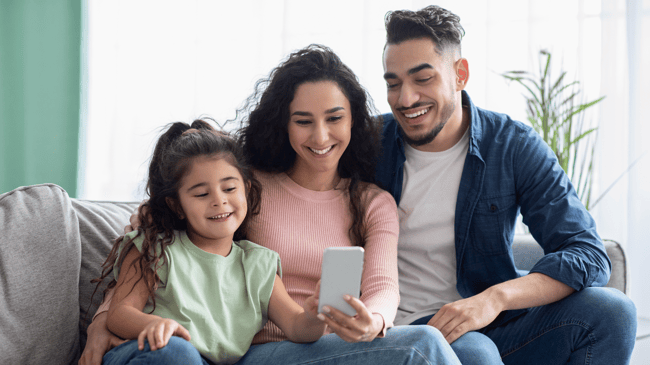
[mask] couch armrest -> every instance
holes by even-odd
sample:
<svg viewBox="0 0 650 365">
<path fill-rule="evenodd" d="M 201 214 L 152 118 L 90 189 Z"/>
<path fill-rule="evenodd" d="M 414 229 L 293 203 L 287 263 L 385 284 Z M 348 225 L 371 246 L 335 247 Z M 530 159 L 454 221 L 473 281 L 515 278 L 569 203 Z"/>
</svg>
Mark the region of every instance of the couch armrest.
<svg viewBox="0 0 650 365">
<path fill-rule="evenodd" d="M 622 247 L 618 242 L 611 240 L 603 240 L 607 253 L 612 263 L 612 271 L 610 279 L 606 286 L 615 288 L 628 295 L 629 286 L 626 255 Z M 517 269 L 522 270 L 529 271 L 534 265 L 544 254 L 543 250 L 531 235 L 525 235 L 516 235 L 513 244 L 513 258 Z"/>
<path fill-rule="evenodd" d="M 67 193 L 55 184 L 42 184 L 18 188 L 10 192 L 0 195 L 0 364 L 75 364 L 79 356 L 78 307 L 78 286 L 81 251 L 76 219 Z"/>
</svg>

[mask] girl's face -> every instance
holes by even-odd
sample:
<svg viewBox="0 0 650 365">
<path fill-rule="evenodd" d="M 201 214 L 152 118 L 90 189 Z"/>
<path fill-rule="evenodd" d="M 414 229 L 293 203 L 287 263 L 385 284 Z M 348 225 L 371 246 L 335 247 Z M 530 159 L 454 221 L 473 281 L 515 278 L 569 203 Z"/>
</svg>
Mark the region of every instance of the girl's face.
<svg viewBox="0 0 650 365">
<path fill-rule="evenodd" d="M 303 83 L 297 87 L 293 100 L 290 105 L 290 117 L 288 125 L 288 134 L 290 143 L 297 155 L 293 168 L 294 172 L 314 174 L 326 172 L 332 172 L 336 173 L 339 161 L 350 141 L 351 135 L 352 122 L 350 102 L 335 82 L 329 81 Z"/>
<path fill-rule="evenodd" d="M 202 156 L 194 159 L 191 165 L 182 180 L 178 193 L 181 211 L 181 217 L 187 220 L 188 236 L 196 246 L 206 251 L 210 252 L 221 247 L 230 247 L 235 232 L 243 221 L 247 213 L 246 187 L 242 177 L 237 168 L 231 165 L 226 159 L 215 157 Z"/>
</svg>

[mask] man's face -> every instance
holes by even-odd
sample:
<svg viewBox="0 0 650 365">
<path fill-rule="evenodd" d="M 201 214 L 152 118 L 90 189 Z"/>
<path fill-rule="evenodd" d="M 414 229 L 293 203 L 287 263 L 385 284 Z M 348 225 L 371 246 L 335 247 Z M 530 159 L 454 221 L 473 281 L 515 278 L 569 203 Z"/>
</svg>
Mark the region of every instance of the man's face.
<svg viewBox="0 0 650 365">
<path fill-rule="evenodd" d="M 453 55 L 447 56 L 436 53 L 434 42 L 426 38 L 420 38 L 386 46 L 384 53 L 384 77 L 387 83 L 387 99 L 395 117 L 401 128 L 403 136 L 406 142 L 413 146 L 420 146 L 428 144 L 433 141 L 443 128 L 456 109 L 456 74 Z"/>
</svg>

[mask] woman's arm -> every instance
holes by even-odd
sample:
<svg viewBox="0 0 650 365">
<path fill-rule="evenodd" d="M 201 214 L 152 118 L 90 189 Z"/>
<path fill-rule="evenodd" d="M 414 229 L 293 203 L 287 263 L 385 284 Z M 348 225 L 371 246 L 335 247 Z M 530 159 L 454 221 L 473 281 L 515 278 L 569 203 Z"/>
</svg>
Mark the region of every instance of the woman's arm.
<svg viewBox="0 0 650 365">
<path fill-rule="evenodd" d="M 290 341 L 297 342 L 312 342 L 317 340 L 323 335 L 325 328 L 325 323 L 317 317 L 318 299 L 319 287 L 320 283 L 318 284 L 314 295 L 310 296 L 301 308 L 293 299 L 291 299 L 278 275 L 276 275 L 272 293 L 270 298 L 268 311 L 270 320 L 274 322 L 287 336 Z"/>
<path fill-rule="evenodd" d="M 347 342 L 369 342 L 378 337 L 383 337 L 387 328 L 392 327 L 399 300 L 397 265 L 397 246 L 399 227 L 396 204 L 391 195 L 371 185 L 365 193 L 365 219 L 366 229 L 365 256 L 361 290 L 362 294 L 360 299 L 346 296 L 345 300 L 357 311 L 357 315 L 351 317 L 333 308 L 324 307 L 323 310 L 329 310 L 323 318 L 329 329 Z"/>
<path fill-rule="evenodd" d="M 144 349 L 144 338 L 148 339 L 152 351 L 165 346 L 172 335 L 180 336 L 190 341 L 189 332 L 175 321 L 150 314 L 142 313 L 147 302 L 149 293 L 145 279 L 141 279 L 141 271 L 138 264 L 132 265 L 140 257 L 137 248 L 132 247 L 127 254 L 122 264 L 119 276 L 106 321 L 107 328 L 120 337 L 128 339 L 138 339 L 140 349 Z"/>
</svg>

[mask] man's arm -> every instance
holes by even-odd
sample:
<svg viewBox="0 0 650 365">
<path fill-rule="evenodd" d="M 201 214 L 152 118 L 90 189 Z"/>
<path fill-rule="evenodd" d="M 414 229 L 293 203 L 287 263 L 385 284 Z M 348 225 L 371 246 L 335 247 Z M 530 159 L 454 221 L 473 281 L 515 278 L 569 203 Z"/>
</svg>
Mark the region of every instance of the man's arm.
<svg viewBox="0 0 650 365">
<path fill-rule="evenodd" d="M 540 273 L 531 273 L 531 274 L 495 285 L 474 296 L 445 305 L 432 317 L 428 324 L 439 329 L 449 343 L 453 342 L 465 333 L 485 327 L 493 321 L 502 311 L 526 308 L 549 304 L 562 299 L 574 292 L 574 289 L 563 283 Z"/>
<path fill-rule="evenodd" d="M 590 286 L 606 285 L 611 271 L 611 265 L 595 227 L 595 222 L 580 201 L 567 176 L 559 165 L 553 153 L 537 133 L 530 129 L 521 134 L 514 150 L 513 175 L 516 194 L 524 220 L 534 237 L 544 249 L 545 255 L 526 276 L 494 285 L 474 296 L 446 305 L 428 323 L 441 330 L 448 341 L 452 342 L 466 332 L 482 328 L 491 323 L 502 311 L 526 308 L 549 304 L 562 299 L 574 292 Z"/>
</svg>

